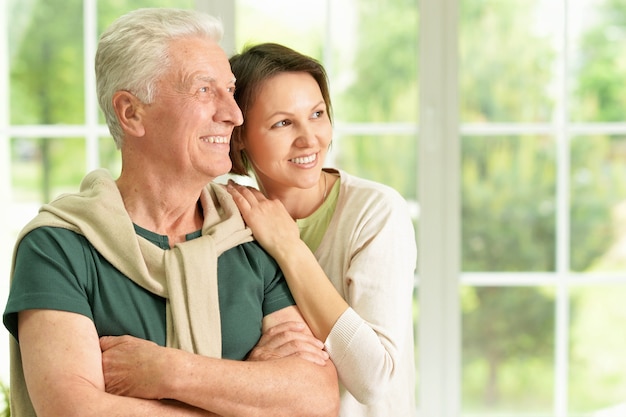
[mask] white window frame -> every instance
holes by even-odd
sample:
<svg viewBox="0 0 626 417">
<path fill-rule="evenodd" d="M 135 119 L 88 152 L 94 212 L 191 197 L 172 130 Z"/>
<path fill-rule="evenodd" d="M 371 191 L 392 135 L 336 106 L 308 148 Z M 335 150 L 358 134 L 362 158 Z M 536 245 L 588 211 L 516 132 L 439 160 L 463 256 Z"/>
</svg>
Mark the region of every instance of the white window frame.
<svg viewBox="0 0 626 417">
<path fill-rule="evenodd" d="M 418 340 L 419 352 L 419 390 L 418 405 L 419 415 L 425 417 L 456 417 L 460 415 L 460 315 L 458 278 L 460 269 L 460 149 L 458 129 L 457 22 L 458 9 L 457 0 L 445 0 L 431 1 L 420 1 L 420 30 L 419 34 L 420 74 L 419 154 L 418 165 L 420 215 L 418 244 L 419 306 Z"/>
</svg>

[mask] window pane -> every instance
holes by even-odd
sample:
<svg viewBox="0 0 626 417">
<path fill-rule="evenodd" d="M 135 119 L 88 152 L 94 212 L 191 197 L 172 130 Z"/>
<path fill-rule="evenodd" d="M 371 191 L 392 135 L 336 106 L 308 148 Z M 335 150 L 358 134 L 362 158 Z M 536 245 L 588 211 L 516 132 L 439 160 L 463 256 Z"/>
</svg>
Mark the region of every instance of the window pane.
<svg viewBox="0 0 626 417">
<path fill-rule="evenodd" d="M 333 61 L 337 63 L 335 70 L 336 120 L 347 122 L 384 123 L 403 122 L 418 123 L 418 13 L 415 0 L 396 0 L 383 2 L 376 0 L 362 0 L 355 3 L 355 18 L 349 31 L 343 25 L 344 16 L 351 15 L 344 12 L 336 15 L 335 20 L 340 27 L 332 37 L 333 53 Z"/>
<path fill-rule="evenodd" d="M 32 203 L 38 205 L 48 202 L 62 193 L 75 191 L 85 172 L 85 141 L 81 138 L 48 138 L 28 139 L 12 138 L 11 143 L 11 170 L 13 197 L 16 203 Z"/>
<path fill-rule="evenodd" d="M 417 140 L 415 136 L 384 134 L 384 133 L 373 135 L 350 135 L 342 136 L 336 135 L 331 148 L 331 155 L 334 159 L 333 165 L 358 176 L 386 184 L 394 188 L 407 198 L 416 199 L 417 183 L 416 173 L 417 151 Z"/>
<path fill-rule="evenodd" d="M 569 381 L 569 406 L 571 415 L 582 416 L 596 416 L 594 412 L 619 406 L 613 413 L 597 414 L 597 416 L 617 417 L 626 415 L 626 372 L 626 357 L 624 353 L 624 326 L 626 322 L 626 285 L 595 287 L 582 286 L 571 291 L 572 302 L 570 370 Z"/>
<path fill-rule="evenodd" d="M 461 292 L 463 340 L 462 353 L 462 410 L 464 414 L 482 416 L 551 416 L 553 400 L 554 324 L 554 296 L 550 289 L 530 287 L 463 287 Z"/>
<path fill-rule="evenodd" d="M 121 153 L 116 147 L 115 143 L 112 137 L 108 136 L 109 137 L 100 138 L 98 143 L 100 167 L 108 169 L 114 178 L 117 178 L 121 172 Z"/>
<path fill-rule="evenodd" d="M 322 56 L 324 33 L 326 26 L 326 2 L 317 2 L 314 7 L 307 7 L 305 13 L 301 2 L 290 0 L 273 0 L 269 2 L 260 2 L 256 0 L 237 0 L 235 13 L 236 19 L 236 43 L 237 51 L 241 50 L 244 45 L 266 42 L 275 42 L 283 44 L 300 52 L 314 57 L 321 60 Z"/>
<path fill-rule="evenodd" d="M 466 137 L 462 139 L 462 271 L 553 271 L 555 267 L 555 168 L 554 141 L 550 138 L 535 136 L 514 136 L 510 137 Z"/>
<path fill-rule="evenodd" d="M 552 0 L 461 0 L 460 5 L 459 48 L 460 86 L 460 117 L 463 122 L 545 122 L 551 120 L 554 109 L 554 73 L 555 55 L 554 44 L 559 23 L 554 17 L 560 3 Z"/>
<path fill-rule="evenodd" d="M 570 246 L 572 255 L 571 268 L 575 271 L 593 271 L 614 272 L 626 270 L 626 181 L 626 138 L 622 136 L 611 136 L 598 135 L 592 136 L 578 137 L 572 140 L 571 147 L 571 241 Z"/>
<path fill-rule="evenodd" d="M 572 30 L 570 35 L 571 53 L 572 58 L 577 65 L 572 67 L 570 73 L 572 80 L 571 84 L 573 90 L 570 102 L 572 120 L 578 121 L 601 121 L 605 122 L 616 121 L 624 121 L 624 109 L 626 105 L 626 84 L 624 84 L 624 74 L 626 70 L 626 59 L 623 53 L 626 47 L 626 2 L 619 0 L 571 0 Z"/>
<path fill-rule="evenodd" d="M 82 0 L 36 0 L 30 1 L 10 0 L 9 11 L 9 42 L 11 99 L 10 114 L 10 124 L 79 124 L 84 122 L 84 108 L 83 45 L 82 41 L 83 31 L 82 19 L 83 13 Z"/>
<path fill-rule="evenodd" d="M 103 1 L 97 1 L 98 27 L 98 33 L 102 33 L 116 18 L 126 13 L 139 8 L 154 7 L 170 7 L 192 9 L 195 7 L 195 0 L 127 0 Z"/>
</svg>

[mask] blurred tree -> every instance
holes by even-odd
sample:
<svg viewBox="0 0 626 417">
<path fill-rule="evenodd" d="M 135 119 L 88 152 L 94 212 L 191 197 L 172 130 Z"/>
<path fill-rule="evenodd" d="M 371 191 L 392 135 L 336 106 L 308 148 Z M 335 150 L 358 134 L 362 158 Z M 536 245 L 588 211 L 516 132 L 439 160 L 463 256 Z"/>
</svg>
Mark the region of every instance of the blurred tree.
<svg viewBox="0 0 626 417">
<path fill-rule="evenodd" d="M 524 272 L 533 271 L 553 271 L 555 263 L 555 191 L 556 169 L 554 141 L 543 137 L 519 136 L 482 137 L 470 136 L 463 138 L 461 175 L 462 211 L 462 271 Z M 482 123 L 514 122 L 537 123 L 551 121 L 554 105 L 548 87 L 553 81 L 554 52 L 551 47 L 551 40 L 538 30 L 534 31 L 537 1 L 463 1 L 460 10 L 460 117 L 463 122 Z M 472 408 L 496 410 L 500 407 L 521 407 L 525 392 L 532 392 L 536 400 L 533 409 L 549 409 L 551 397 L 544 387 L 521 378 L 514 378 L 511 387 L 505 388 L 503 377 L 510 364 L 520 373 L 520 358 L 532 358 L 540 364 L 539 369 L 546 374 L 552 369 L 553 321 L 553 299 L 536 287 L 493 288 L 487 287 L 466 287 L 462 293 L 462 328 L 464 379 L 463 393 L 465 410 Z M 477 369 L 476 364 L 484 364 L 487 371 L 479 375 L 465 375 Z"/>
<path fill-rule="evenodd" d="M 573 138 L 571 145 L 571 249 L 572 269 L 576 271 L 592 271 L 623 272 L 626 261 L 623 254 L 624 224 L 622 218 L 626 204 L 626 137 L 622 135 L 592 134 Z M 576 303 L 571 310 L 572 333 L 571 356 L 572 365 L 570 406 L 573 412 L 583 413 L 623 402 L 626 382 L 623 372 L 623 334 L 618 331 L 626 316 L 623 306 L 624 285 L 583 287 L 575 293 Z M 591 22 L 575 45 L 579 59 L 571 77 L 573 81 L 570 105 L 570 117 L 577 122 L 625 122 L 626 86 L 623 81 L 626 70 L 626 56 L 622 53 L 626 45 L 626 3 L 621 0 L 599 0 L 588 14 Z"/>
<path fill-rule="evenodd" d="M 494 122 L 547 122 L 552 120 L 554 106 L 549 87 L 553 81 L 553 70 L 555 55 L 552 45 L 554 33 L 545 33 L 538 25 L 536 16 L 539 0 L 515 0 L 503 1 L 497 0 L 477 1 L 467 0 L 460 2 L 459 66 L 460 110 L 461 121 L 465 123 Z"/>
<path fill-rule="evenodd" d="M 11 124 L 82 124 L 84 120 L 84 102 L 82 0 L 37 0 L 24 3 L 32 7 L 13 8 L 11 18 L 23 23 L 25 27 L 10 32 L 11 57 Z"/>
<path fill-rule="evenodd" d="M 357 43 L 354 58 L 354 75 L 353 82 L 338 98 L 338 105 L 342 107 L 337 116 L 341 121 L 357 123 L 362 122 L 371 123 L 416 122 L 418 111 L 418 11 L 417 0 L 395 0 L 391 1 L 371 0 L 362 0 L 357 2 Z"/>
<path fill-rule="evenodd" d="M 505 271 L 509 272 L 524 271 L 553 271 L 555 267 L 555 213 L 556 169 L 554 141 L 541 137 L 521 136 L 505 137 L 467 137 L 463 139 L 462 194 L 463 271 Z"/>
<path fill-rule="evenodd" d="M 334 103 L 336 123 L 417 123 L 418 105 L 418 70 L 417 66 L 418 24 L 417 0 L 382 1 L 378 0 L 362 0 L 357 2 L 357 32 L 351 83 L 347 88 L 337 93 Z M 415 173 L 417 164 L 417 137 L 385 133 L 373 135 L 359 135 L 340 137 L 336 160 L 337 164 L 351 173 L 387 184 L 395 188 L 407 198 L 416 199 L 417 177 L 405 173 Z"/>
<path fill-rule="evenodd" d="M 462 185 L 463 195 L 462 199 L 463 271 L 524 272 L 554 270 L 555 254 L 555 180 L 554 142 L 540 137 L 467 137 L 463 143 Z M 467 375 L 463 380 L 474 382 L 463 384 L 464 402 L 492 409 L 521 402 L 530 390 L 536 399 L 529 407 L 548 409 L 552 398 L 543 386 L 522 378 L 514 378 L 505 396 L 502 374 L 512 367 L 522 373 L 520 359 L 533 358 L 538 364 L 538 369 L 547 375 L 552 369 L 554 325 L 553 296 L 535 287 L 492 288 L 488 287 L 467 287 L 462 293 L 462 331 L 464 372 L 472 372 L 476 364 L 484 363 L 488 371 L 480 377 Z"/>
<path fill-rule="evenodd" d="M 593 11 L 596 19 L 588 19 L 595 23 L 586 29 L 580 38 L 578 53 L 580 57 L 580 62 L 573 72 L 573 98 L 570 102 L 572 120 L 584 122 L 594 121 L 599 122 L 624 121 L 624 109 L 626 105 L 626 87 L 623 82 L 623 75 L 626 71 L 626 57 L 623 53 L 626 43 L 626 3 L 622 0 L 599 0 L 596 7 Z"/>
<path fill-rule="evenodd" d="M 626 138 L 618 136 L 593 135 L 574 138 L 571 143 L 571 241 L 570 245 L 571 255 L 571 269 L 580 272 L 591 270 L 612 271 L 620 271 L 601 262 L 604 256 L 618 240 L 623 232 L 617 228 L 612 212 L 617 205 L 626 201 Z"/>
<path fill-rule="evenodd" d="M 619 238 L 611 221 L 613 206 L 626 199 L 626 144 L 624 135 L 596 135 L 576 137 L 572 142 L 571 204 L 572 208 L 572 270 L 579 271 L 600 267 L 598 261 Z M 574 81 L 570 112 L 573 120 L 580 122 L 621 122 L 625 121 L 626 86 L 623 82 L 623 75 L 626 71 L 626 57 L 622 52 L 626 46 L 626 2 L 619 0 L 605 0 L 597 3 L 596 18 L 592 20 L 594 24 L 586 29 L 580 38 L 578 54 L 580 59 L 572 77 Z"/>
<path fill-rule="evenodd" d="M 82 0 L 67 0 L 62 2 L 51 0 L 49 1 L 31 1 L 12 8 L 16 20 L 26 23 L 24 31 L 12 30 L 10 36 L 19 38 L 10 38 L 10 45 L 16 45 L 17 49 L 11 53 L 11 124 L 82 124 L 84 119 L 84 90 L 82 38 Z M 38 149 L 37 154 L 41 176 L 41 201 L 48 201 L 54 196 L 52 188 L 56 178 L 70 167 L 79 168 L 69 177 L 70 182 L 76 182 L 84 170 L 84 157 L 80 147 L 68 146 L 62 141 L 53 141 L 49 138 L 40 138 L 37 145 Z M 67 160 L 76 160 L 79 164 L 67 164 Z M 67 178 L 57 178 L 62 183 Z M 20 145 L 14 140 L 13 146 Z"/>
<path fill-rule="evenodd" d="M 0 417 L 11 417 L 10 402 L 10 395 L 9 388 L 4 382 L 0 381 L 0 394 L 2 398 L 0 401 Z"/>
<path fill-rule="evenodd" d="M 510 408 L 530 391 L 535 400 L 531 407 L 541 410 L 549 406 L 551 398 L 549 393 L 535 390 L 535 379 L 526 382 L 518 381 L 518 386 L 514 387 L 514 392 L 506 398 L 502 398 L 503 385 L 501 376 L 503 368 L 509 363 L 514 363 L 519 376 L 519 367 L 526 361 L 535 361 L 553 355 L 554 342 L 551 336 L 554 331 L 554 302 L 539 290 L 531 287 L 480 287 L 473 290 L 464 288 L 471 293 L 466 295 L 463 307 L 463 328 L 468 330 L 463 332 L 463 361 L 466 366 L 476 362 L 483 364 L 487 369 L 484 376 L 486 380 L 481 390 L 476 390 L 477 386 L 467 386 L 465 392 L 477 392 L 480 398 L 465 398 L 470 403 L 479 403 L 492 409 L 497 406 Z M 486 321 L 485 314 L 497 312 L 497 316 Z M 551 368 L 544 360 L 544 371 Z M 519 387 L 525 383 L 526 387 Z M 474 301 L 467 302 L 468 298 Z"/>
</svg>

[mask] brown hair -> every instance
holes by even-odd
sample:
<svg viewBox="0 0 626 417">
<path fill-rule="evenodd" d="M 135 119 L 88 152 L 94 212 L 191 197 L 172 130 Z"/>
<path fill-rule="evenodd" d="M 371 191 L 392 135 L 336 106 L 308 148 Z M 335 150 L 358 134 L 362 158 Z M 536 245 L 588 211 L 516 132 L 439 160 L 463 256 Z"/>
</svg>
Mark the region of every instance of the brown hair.
<svg viewBox="0 0 626 417">
<path fill-rule="evenodd" d="M 243 149 L 243 141 L 246 129 L 246 114 L 253 104 L 263 83 L 270 78 L 284 72 L 305 72 L 311 75 L 318 84 L 325 103 L 328 116 L 332 123 L 332 109 L 327 75 L 323 66 L 316 60 L 287 47 L 276 43 L 265 43 L 246 47 L 242 52 L 231 57 L 230 62 L 232 71 L 236 78 L 236 88 L 234 97 L 241 110 L 244 117 L 244 123 L 240 126 L 235 127 L 232 135 L 230 149 L 230 157 L 232 161 L 231 173 L 241 175 L 249 175 L 250 164 Z"/>
</svg>

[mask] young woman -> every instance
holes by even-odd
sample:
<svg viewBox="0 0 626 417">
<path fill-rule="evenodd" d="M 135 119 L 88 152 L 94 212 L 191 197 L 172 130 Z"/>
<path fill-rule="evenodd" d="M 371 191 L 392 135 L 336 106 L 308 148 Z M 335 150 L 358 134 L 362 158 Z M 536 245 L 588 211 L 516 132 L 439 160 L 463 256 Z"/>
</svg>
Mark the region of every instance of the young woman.
<svg viewBox="0 0 626 417">
<path fill-rule="evenodd" d="M 250 47 L 230 59 L 232 70 L 237 80 L 235 98 L 244 116 L 244 124 L 234 130 L 231 142 L 232 174 L 255 175 L 260 191 L 230 182 L 228 188 L 257 240 L 278 262 L 286 277 L 293 296 L 316 337 L 325 342 L 326 348 L 337 369 L 341 385 L 341 416 L 411 416 L 415 414 L 412 301 L 416 255 L 415 235 L 405 200 L 390 187 L 353 176 L 341 170 L 322 169 L 332 138 L 331 104 L 326 71 L 316 60 L 281 45 L 268 43 Z"/>
</svg>

